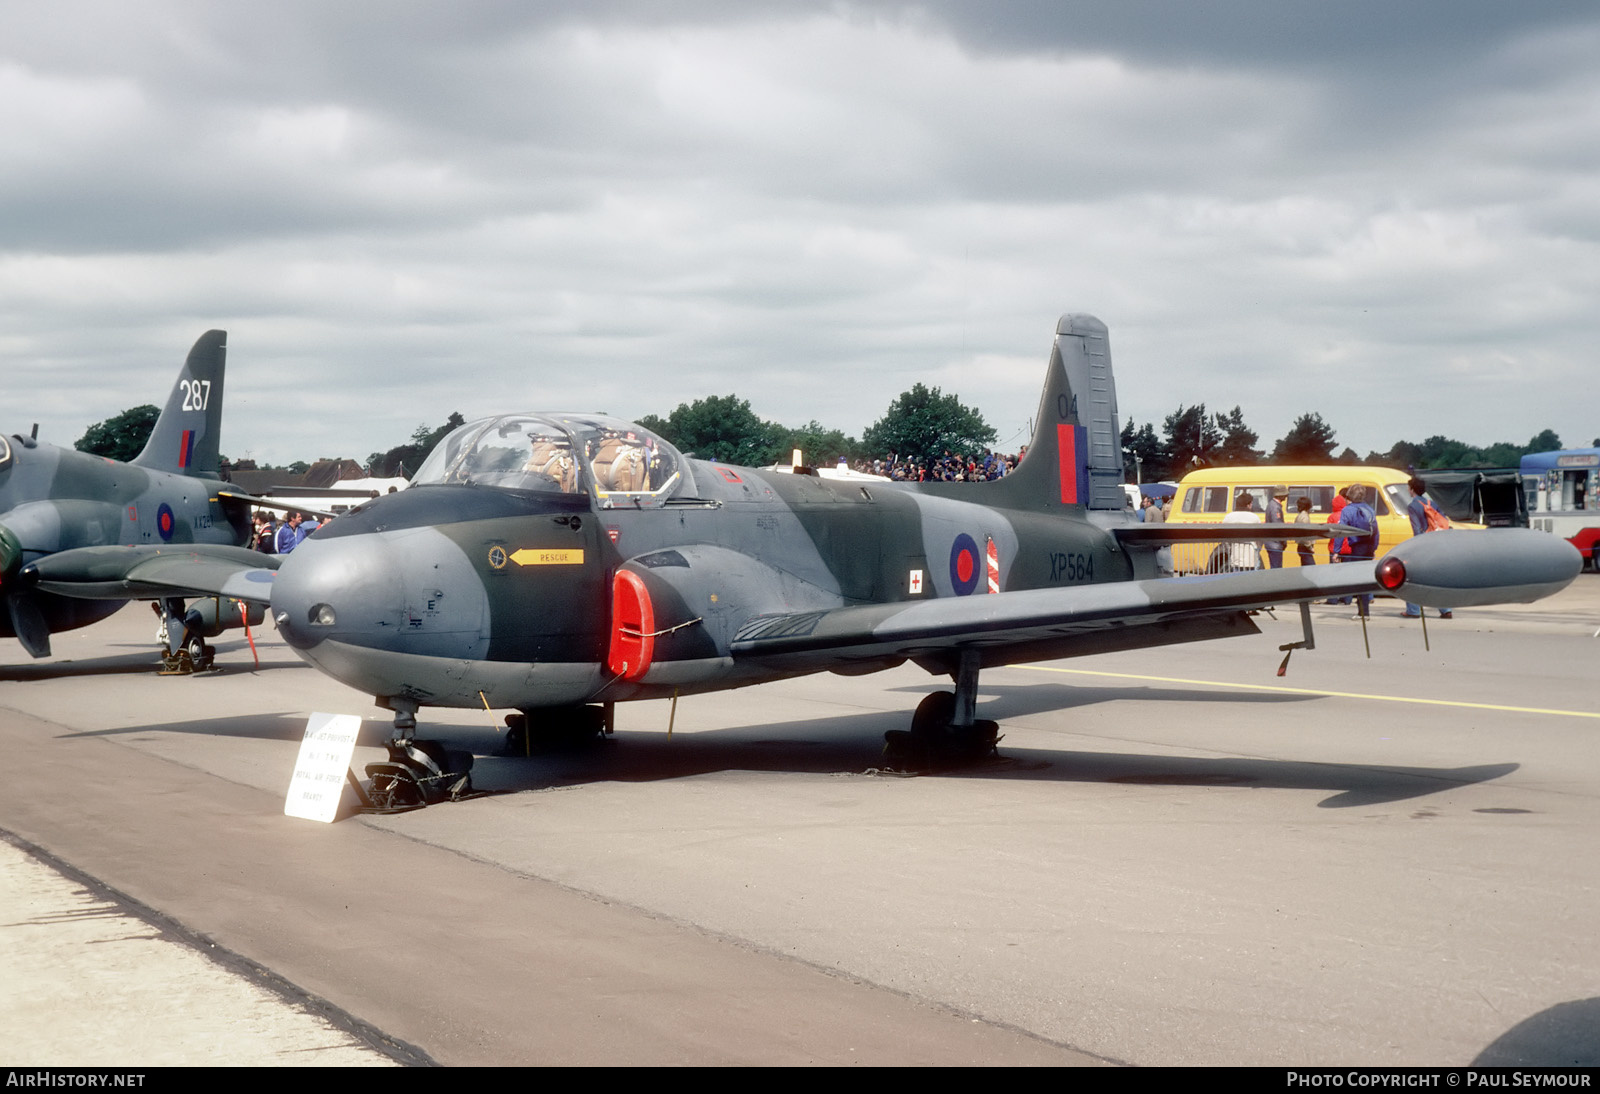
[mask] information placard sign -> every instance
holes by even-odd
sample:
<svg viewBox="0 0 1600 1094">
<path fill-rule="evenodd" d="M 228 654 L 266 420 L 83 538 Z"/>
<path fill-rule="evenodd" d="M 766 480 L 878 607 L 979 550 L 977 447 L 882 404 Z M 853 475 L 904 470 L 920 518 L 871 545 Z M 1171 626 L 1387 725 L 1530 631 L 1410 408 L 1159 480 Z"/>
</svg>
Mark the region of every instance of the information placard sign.
<svg viewBox="0 0 1600 1094">
<path fill-rule="evenodd" d="M 309 717 L 284 807 L 285 815 L 331 823 L 336 816 L 362 720 L 359 716 L 315 712 Z"/>
</svg>

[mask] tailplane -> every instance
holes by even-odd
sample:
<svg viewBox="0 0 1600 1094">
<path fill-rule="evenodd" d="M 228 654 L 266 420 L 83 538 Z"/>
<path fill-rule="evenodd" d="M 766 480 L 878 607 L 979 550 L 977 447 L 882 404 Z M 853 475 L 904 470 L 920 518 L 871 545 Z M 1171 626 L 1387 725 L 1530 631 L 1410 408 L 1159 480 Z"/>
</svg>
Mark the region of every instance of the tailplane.
<svg viewBox="0 0 1600 1094">
<path fill-rule="evenodd" d="M 1016 471 L 991 485 L 1012 496 L 1007 501 L 1020 508 L 1049 509 L 1075 505 L 1098 510 L 1122 510 L 1126 504 L 1122 483 L 1124 476 L 1116 398 L 1106 325 L 1092 315 L 1066 314 L 1059 319 L 1031 444 Z"/>
<path fill-rule="evenodd" d="M 219 445 L 226 349 L 226 331 L 212 330 L 202 335 L 193 346 L 177 381 L 143 450 L 132 462 L 146 468 L 193 476 L 216 476 L 219 468 Z"/>
</svg>

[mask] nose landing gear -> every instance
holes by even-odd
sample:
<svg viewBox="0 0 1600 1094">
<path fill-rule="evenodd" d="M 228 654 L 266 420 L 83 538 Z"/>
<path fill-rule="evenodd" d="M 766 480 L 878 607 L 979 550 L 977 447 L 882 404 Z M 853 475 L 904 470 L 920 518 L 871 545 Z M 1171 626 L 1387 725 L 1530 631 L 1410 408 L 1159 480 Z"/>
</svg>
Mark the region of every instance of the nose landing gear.
<svg viewBox="0 0 1600 1094">
<path fill-rule="evenodd" d="M 392 699 L 389 703 L 395 710 L 393 738 L 387 743 L 388 760 L 366 764 L 367 783 L 360 788 L 363 801 L 362 812 L 385 814 L 407 811 L 446 801 L 458 801 L 481 795 L 472 788 L 470 773 L 474 758 L 470 752 L 449 749 L 440 741 L 414 739 L 416 704 Z"/>
<path fill-rule="evenodd" d="M 473 758 L 469 752 L 447 749 L 438 741 L 393 740 L 388 743 L 388 761 L 367 764 L 365 769 L 369 780 L 365 793 L 371 805 L 362 811 L 384 814 L 406 811 L 445 801 L 458 801 L 474 795 L 470 775 Z"/>
<path fill-rule="evenodd" d="M 186 610 L 183 599 L 170 598 L 153 605 L 160 620 L 158 636 L 165 645 L 162 655 L 161 675 L 186 675 L 206 672 L 212 669 L 215 651 L 199 632 L 200 620 L 197 614 Z"/>
</svg>

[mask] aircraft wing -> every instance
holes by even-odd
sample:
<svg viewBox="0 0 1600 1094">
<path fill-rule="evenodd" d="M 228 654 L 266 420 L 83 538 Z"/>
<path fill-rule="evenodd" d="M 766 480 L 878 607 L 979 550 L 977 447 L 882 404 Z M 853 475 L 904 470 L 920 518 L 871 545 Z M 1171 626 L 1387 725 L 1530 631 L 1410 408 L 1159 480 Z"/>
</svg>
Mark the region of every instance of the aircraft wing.
<svg viewBox="0 0 1600 1094">
<path fill-rule="evenodd" d="M 191 544 L 180 546 L 108 546 L 77 548 L 46 556 L 23 568 L 21 580 L 44 592 L 82 599 L 152 599 L 171 596 L 212 595 L 265 604 L 269 602 L 274 574 L 282 558 L 244 548 L 221 545 Z"/>
<path fill-rule="evenodd" d="M 1378 561 L 1087 585 L 761 616 L 741 626 L 730 644 L 733 657 L 802 671 L 828 668 L 848 672 L 852 663 L 868 670 L 902 659 L 940 666 L 962 647 L 978 648 L 984 666 L 1199 640 L 1256 631 L 1244 612 L 1277 604 L 1383 592 L 1437 607 L 1532 601 L 1564 588 L 1581 569 L 1582 557 L 1558 538 L 1522 529 L 1499 532 L 1433 533 L 1406 541 Z"/>
<path fill-rule="evenodd" d="M 779 663 L 801 670 L 905 660 L 940 660 L 962 646 L 979 648 L 984 666 L 1207 639 L 1256 631 L 1243 612 L 1282 603 L 1377 592 L 1373 562 L 1109 583 L 764 616 L 749 621 L 735 634 L 730 647 L 735 659 Z"/>
<path fill-rule="evenodd" d="M 298 503 L 287 504 L 274 498 L 258 496 L 224 484 L 214 492 L 216 498 L 225 498 L 258 509 L 267 509 L 284 512 L 298 511 L 326 521 L 338 515 L 330 511 L 315 510 Z M 357 495 L 365 498 L 369 496 L 367 492 L 361 492 Z M 350 496 L 353 492 L 345 491 L 342 496 Z M 318 490 L 318 495 L 327 492 Z"/>
<path fill-rule="evenodd" d="M 1246 523 L 1197 523 L 1159 522 L 1112 526 L 1109 530 L 1123 545 L 1156 546 L 1182 542 L 1203 541 L 1292 540 L 1308 540 L 1341 536 L 1357 536 L 1363 534 L 1361 529 L 1343 525 L 1278 523 L 1274 524 Z"/>
</svg>

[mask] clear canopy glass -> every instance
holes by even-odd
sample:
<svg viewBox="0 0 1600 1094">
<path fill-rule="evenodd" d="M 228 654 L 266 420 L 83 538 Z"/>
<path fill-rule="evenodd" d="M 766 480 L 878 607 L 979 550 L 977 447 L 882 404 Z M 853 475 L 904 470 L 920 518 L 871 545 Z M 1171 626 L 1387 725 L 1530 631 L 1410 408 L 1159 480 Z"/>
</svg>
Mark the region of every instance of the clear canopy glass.
<svg viewBox="0 0 1600 1094">
<path fill-rule="evenodd" d="M 679 452 L 657 435 L 634 424 L 595 415 L 559 414 L 515 414 L 477 420 L 458 427 L 436 446 L 412 480 L 412 485 L 463 484 L 522 491 L 576 494 L 590 490 L 601 508 L 621 506 L 637 507 L 660 504 L 684 490 L 688 469 Z"/>
</svg>

